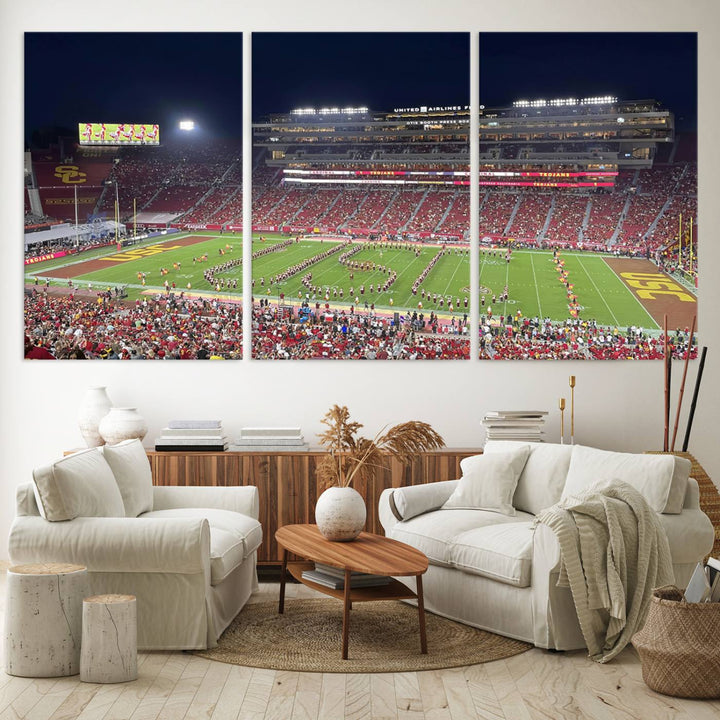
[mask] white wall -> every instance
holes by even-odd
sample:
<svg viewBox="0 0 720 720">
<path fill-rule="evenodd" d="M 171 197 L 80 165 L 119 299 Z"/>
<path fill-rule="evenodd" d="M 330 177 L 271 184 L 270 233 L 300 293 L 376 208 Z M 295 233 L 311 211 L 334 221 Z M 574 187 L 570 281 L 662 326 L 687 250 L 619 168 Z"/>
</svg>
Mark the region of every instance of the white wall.
<svg viewBox="0 0 720 720">
<path fill-rule="evenodd" d="M 533 3 L 492 3 L 446 0 L 435 13 L 415 0 L 335 2 L 277 0 L 273 3 L 234 3 L 161 1 L 72 5 L 45 0 L 22 4 L 0 1 L 0 87 L 2 91 L 0 162 L 2 225 L 0 267 L 2 351 L 0 369 L 0 559 L 7 559 L 6 539 L 13 513 L 15 485 L 30 479 L 31 468 L 82 442 L 75 420 L 79 401 L 87 386 L 105 384 L 115 405 L 136 405 L 150 424 L 147 445 L 171 417 L 219 417 L 232 435 L 244 425 L 299 424 L 310 441 L 320 428 L 319 420 L 332 403 L 346 404 L 370 434 L 388 422 L 421 419 L 432 423 L 452 447 L 478 446 L 483 441 L 480 418 L 489 409 L 527 407 L 551 409 L 547 440 L 557 439 L 559 431 L 558 397 L 568 395 L 568 375 L 576 375 L 576 441 L 605 448 L 638 451 L 663 447 L 663 383 L 661 362 L 436 362 L 432 363 L 310 362 L 89 362 L 28 363 L 21 360 L 22 334 L 21 266 L 22 88 L 22 31 L 46 30 L 394 30 L 512 31 L 516 30 L 699 31 L 700 99 L 700 172 L 701 294 L 699 308 L 700 343 L 710 348 L 690 449 L 717 483 L 720 478 L 720 328 L 718 324 L 720 249 L 716 228 L 720 227 L 720 137 L 717 130 L 720 113 L 720 14 L 716 0 L 634 0 L 633 4 L 617 0 L 543 0 Z M 140 29 L 129 24 L 130 8 L 140 8 L 145 21 Z M 698 363 L 692 363 L 688 378 L 686 410 Z M 678 389 L 681 368 L 676 364 L 673 388 Z M 72 72 L 72 58 L 65 58 L 65 70 Z"/>
</svg>

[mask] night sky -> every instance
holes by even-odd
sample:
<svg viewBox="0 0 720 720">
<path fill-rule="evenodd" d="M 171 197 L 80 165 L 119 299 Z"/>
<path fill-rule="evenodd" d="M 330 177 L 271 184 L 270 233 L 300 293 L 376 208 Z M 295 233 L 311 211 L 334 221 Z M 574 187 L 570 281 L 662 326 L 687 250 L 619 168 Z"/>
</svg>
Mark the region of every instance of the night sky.
<svg viewBox="0 0 720 720">
<path fill-rule="evenodd" d="M 470 105 L 469 77 L 470 42 L 468 33 L 253 33 L 252 40 L 253 81 L 253 118 L 257 119 L 272 112 L 287 112 L 297 107 L 348 106 L 368 106 L 371 110 L 386 111 L 394 108 L 424 105 Z"/>
<path fill-rule="evenodd" d="M 168 139 L 182 116 L 194 119 L 203 134 L 215 137 L 239 137 L 242 117 L 242 38 L 240 33 L 26 33 L 25 38 L 25 139 L 38 127 L 63 126 L 75 131 L 78 122 L 159 122 L 163 139 Z M 298 107 L 366 105 L 374 110 L 421 105 L 469 105 L 469 35 L 465 33 L 257 33 L 253 35 L 253 119 Z M 697 39 L 694 33 L 482 33 L 480 39 L 480 102 L 490 107 L 508 105 L 512 100 L 614 94 L 623 99 L 655 98 L 675 113 L 678 125 L 684 129 L 695 129 L 697 112 Z"/>
<path fill-rule="evenodd" d="M 159 123 L 162 140 L 167 138 L 184 116 L 195 120 L 201 132 L 213 136 L 240 137 L 242 116 L 242 33 L 25 33 L 25 131 L 27 139 L 34 129 L 45 126 L 64 126 L 76 132 L 78 122 Z"/>
<path fill-rule="evenodd" d="M 613 95 L 622 100 L 656 99 L 676 114 L 676 123 L 683 129 L 697 129 L 697 35 L 693 33 L 483 33 L 480 37 L 480 102 L 490 107 L 508 106 L 515 100 L 545 99 L 602 95 Z"/>
</svg>

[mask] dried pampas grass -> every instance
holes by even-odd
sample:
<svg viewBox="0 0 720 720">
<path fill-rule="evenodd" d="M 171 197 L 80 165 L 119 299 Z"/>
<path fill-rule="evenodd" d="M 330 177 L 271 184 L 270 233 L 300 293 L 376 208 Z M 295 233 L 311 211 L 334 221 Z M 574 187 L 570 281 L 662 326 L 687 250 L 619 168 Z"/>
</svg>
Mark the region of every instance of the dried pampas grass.
<svg viewBox="0 0 720 720">
<path fill-rule="evenodd" d="M 354 479 L 365 480 L 369 479 L 374 469 L 381 466 L 383 455 L 390 455 L 405 465 L 418 454 L 430 450 L 442 447 L 444 442 L 441 436 L 433 430 L 431 426 L 424 422 L 412 421 L 397 425 L 384 432 L 384 427 L 372 440 L 356 436 L 362 424 L 350 421 L 350 414 L 347 407 L 334 405 L 320 421 L 329 428 L 319 436 L 320 443 L 331 453 L 321 460 L 316 469 L 318 481 L 322 489 L 333 486 L 348 487 Z"/>
</svg>

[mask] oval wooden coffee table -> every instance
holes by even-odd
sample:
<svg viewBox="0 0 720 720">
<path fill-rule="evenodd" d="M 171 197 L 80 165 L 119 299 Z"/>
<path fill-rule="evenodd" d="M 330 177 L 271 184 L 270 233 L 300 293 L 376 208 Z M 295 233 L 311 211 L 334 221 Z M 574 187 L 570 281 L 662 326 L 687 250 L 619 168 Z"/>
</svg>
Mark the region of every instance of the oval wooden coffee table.
<svg viewBox="0 0 720 720">
<path fill-rule="evenodd" d="M 422 583 L 422 575 L 428 568 L 428 559 L 423 553 L 403 543 L 378 535 L 362 532 L 355 540 L 348 542 L 331 542 L 323 537 L 316 525 L 298 524 L 283 526 L 276 531 L 275 539 L 283 549 L 279 604 L 278 613 L 284 613 L 285 586 L 287 570 L 298 581 L 318 591 L 343 601 L 342 659 L 348 659 L 349 613 L 354 602 L 386 600 L 417 599 L 421 652 L 427 654 L 427 650 Z M 344 589 L 333 589 L 301 577 L 304 570 L 313 569 L 316 562 L 343 569 L 345 573 Z M 416 576 L 417 594 L 397 580 L 393 579 L 386 585 L 356 588 L 351 588 L 351 572 L 391 576 Z M 288 562 L 289 551 L 311 562 Z"/>
</svg>

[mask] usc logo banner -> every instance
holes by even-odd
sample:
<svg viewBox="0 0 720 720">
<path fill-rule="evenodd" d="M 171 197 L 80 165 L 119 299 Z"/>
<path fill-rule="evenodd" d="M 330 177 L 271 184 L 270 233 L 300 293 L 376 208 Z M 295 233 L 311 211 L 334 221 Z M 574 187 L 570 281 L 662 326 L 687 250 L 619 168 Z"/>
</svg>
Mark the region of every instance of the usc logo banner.
<svg viewBox="0 0 720 720">
<path fill-rule="evenodd" d="M 54 176 L 61 179 L 62 182 L 66 184 L 81 184 L 86 182 L 87 177 L 86 173 L 82 172 L 77 165 L 56 165 Z"/>
</svg>

